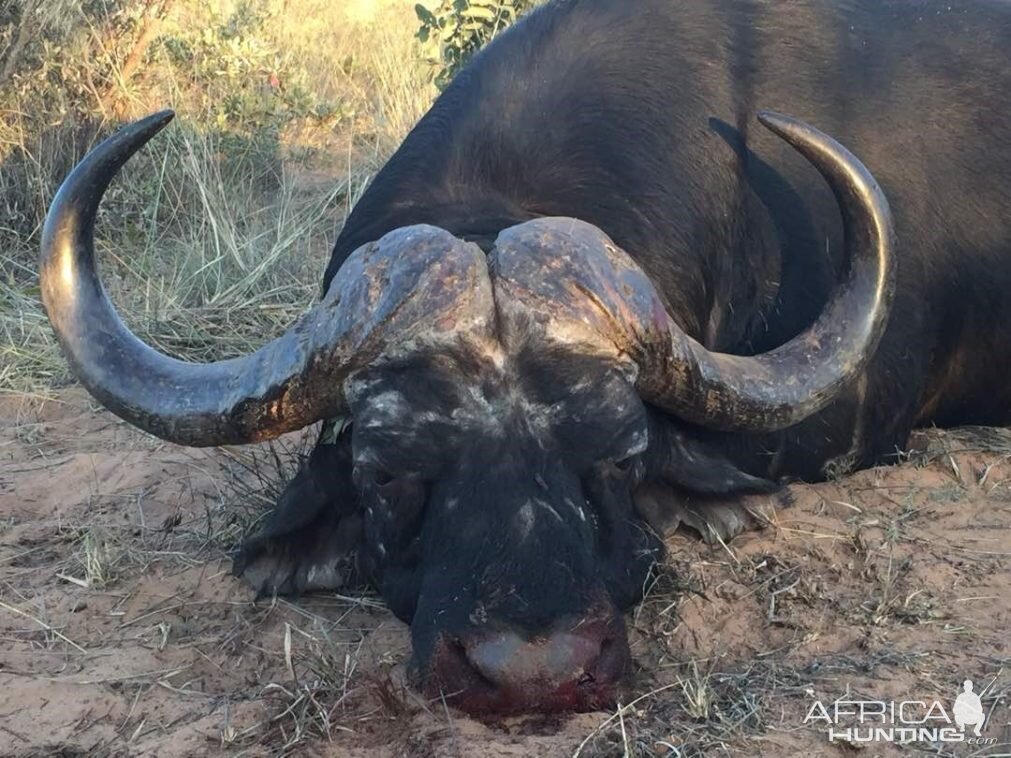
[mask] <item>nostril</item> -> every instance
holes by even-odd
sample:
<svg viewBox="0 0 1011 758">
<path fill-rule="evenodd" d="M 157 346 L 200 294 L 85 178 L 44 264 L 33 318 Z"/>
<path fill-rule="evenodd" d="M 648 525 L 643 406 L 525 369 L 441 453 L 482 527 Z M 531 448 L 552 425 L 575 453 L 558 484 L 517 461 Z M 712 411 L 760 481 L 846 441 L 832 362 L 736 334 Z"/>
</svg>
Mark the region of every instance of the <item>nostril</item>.
<svg viewBox="0 0 1011 758">
<path fill-rule="evenodd" d="M 554 688 L 574 685 L 587 687 L 605 684 L 614 680 L 619 669 L 621 656 L 615 653 L 616 647 L 613 640 L 602 635 L 566 632 L 558 632 L 544 637 L 527 638 L 511 633 L 502 633 L 463 644 L 466 658 L 473 672 L 490 685 L 501 688 Z"/>
<path fill-rule="evenodd" d="M 550 633 L 533 635 L 523 632 L 482 630 L 473 634 L 445 635 L 437 647 L 431 670 L 434 695 L 456 698 L 454 703 L 475 712 L 514 712 L 528 709 L 579 710 L 608 706 L 612 702 L 614 690 L 631 660 L 623 629 L 615 630 L 616 623 L 559 623 Z"/>
<path fill-rule="evenodd" d="M 530 654 L 531 645 L 518 635 L 505 632 L 470 641 L 465 646 L 466 658 L 473 671 L 484 682 L 494 687 L 500 687 L 521 684 L 531 676 L 532 668 L 537 665 L 537 657 Z"/>
<path fill-rule="evenodd" d="M 617 647 L 614 638 L 607 637 L 601 642 L 597 663 L 605 662 L 613 658 L 617 651 Z"/>
<path fill-rule="evenodd" d="M 450 645 L 451 654 L 456 658 L 461 672 L 465 672 L 465 678 L 471 680 L 471 684 L 478 682 L 493 688 L 497 685 L 481 668 L 481 667 L 475 664 L 468 651 L 468 646 L 461 638 L 455 638 Z"/>
<path fill-rule="evenodd" d="M 602 638 L 586 664 L 584 673 L 577 679 L 577 684 L 582 687 L 590 687 L 598 683 L 598 679 L 604 682 L 609 681 L 614 678 L 613 666 L 611 663 L 615 658 L 614 652 L 615 646 L 614 638 L 609 637 Z"/>
<path fill-rule="evenodd" d="M 451 697 L 472 689 L 477 685 L 489 684 L 488 680 L 469 660 L 467 642 L 459 637 L 445 636 L 440 644 L 432 663 L 432 682 L 438 686 L 440 695 L 447 697 Z"/>
</svg>

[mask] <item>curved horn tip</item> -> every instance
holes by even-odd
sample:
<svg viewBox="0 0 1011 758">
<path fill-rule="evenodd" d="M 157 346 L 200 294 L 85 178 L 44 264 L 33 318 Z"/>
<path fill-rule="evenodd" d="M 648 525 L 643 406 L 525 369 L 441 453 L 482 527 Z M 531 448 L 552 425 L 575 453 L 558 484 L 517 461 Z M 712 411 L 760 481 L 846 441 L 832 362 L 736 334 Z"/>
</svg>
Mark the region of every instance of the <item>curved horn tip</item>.
<svg viewBox="0 0 1011 758">
<path fill-rule="evenodd" d="M 812 127 L 799 119 L 769 110 L 762 110 L 757 113 L 757 120 L 764 126 L 778 135 L 784 138 L 791 134 L 802 133 L 811 133 Z"/>
<path fill-rule="evenodd" d="M 767 128 L 801 153 L 825 178 L 833 187 L 833 192 L 838 194 L 838 187 L 846 187 L 859 194 L 859 201 L 869 206 L 870 213 L 880 217 L 881 227 L 892 224 L 887 199 L 873 174 L 848 148 L 829 135 L 800 119 L 763 109 L 757 113 L 758 120 Z"/>
<path fill-rule="evenodd" d="M 175 117 L 175 111 L 172 109 L 164 109 L 154 113 L 140 120 L 140 123 L 148 122 L 152 124 L 157 124 L 160 128 L 166 125 Z"/>
<path fill-rule="evenodd" d="M 60 221 L 67 205 L 87 204 L 93 214 L 105 190 L 124 163 L 147 143 L 175 117 L 175 111 L 166 109 L 125 125 L 90 151 L 71 172 L 59 189 L 51 205 L 46 221 L 47 227 Z"/>
<path fill-rule="evenodd" d="M 147 116 L 134 122 L 126 127 L 126 129 L 136 134 L 143 134 L 145 142 L 155 135 L 171 122 L 175 116 L 174 110 L 170 109 L 166 109 Z"/>
<path fill-rule="evenodd" d="M 170 109 L 166 109 L 124 125 L 94 150 L 78 165 L 85 165 L 92 156 L 112 157 L 124 149 L 127 153 L 123 161 L 116 161 L 116 170 L 131 155 L 138 150 L 169 124 L 175 116 L 175 112 Z"/>
</svg>

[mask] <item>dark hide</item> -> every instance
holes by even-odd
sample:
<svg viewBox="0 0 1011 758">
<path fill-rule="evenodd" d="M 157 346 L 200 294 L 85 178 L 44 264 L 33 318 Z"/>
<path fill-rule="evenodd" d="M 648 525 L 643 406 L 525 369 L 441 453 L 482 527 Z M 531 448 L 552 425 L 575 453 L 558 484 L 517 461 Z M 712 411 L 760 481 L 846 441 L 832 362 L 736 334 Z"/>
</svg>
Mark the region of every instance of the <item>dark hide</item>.
<svg viewBox="0 0 1011 758">
<path fill-rule="evenodd" d="M 1011 346 L 1011 7 L 1001 0 L 557 0 L 538 10 L 498 38 L 453 82 L 372 183 L 346 221 L 325 274 L 324 289 L 350 252 L 398 227 L 427 222 L 489 249 L 501 229 L 541 215 L 574 217 L 595 224 L 631 255 L 653 280 L 679 326 L 712 350 L 750 355 L 779 345 L 813 322 L 845 268 L 838 207 L 815 169 L 754 121 L 762 107 L 796 116 L 838 139 L 863 161 L 884 188 L 895 215 L 899 248 L 897 293 L 888 329 L 869 368 L 835 403 L 794 427 L 772 434 L 731 434 L 698 428 L 643 406 L 613 366 L 564 354 L 521 356 L 504 385 L 473 355 L 376 369 L 351 406 L 354 428 L 336 452 L 319 449 L 286 497 L 264 540 L 247 550 L 242 567 L 253 565 L 268 551 L 293 550 L 310 562 L 345 513 L 364 522 L 363 566 L 397 614 L 413 624 L 416 668 L 423 681 L 460 680 L 463 656 L 493 679 L 509 642 L 472 650 L 466 637 L 488 627 L 527 638 L 557 628 L 562 619 L 605 620 L 636 601 L 660 546 L 634 511 L 632 494 L 644 481 L 707 497 L 768 490 L 787 478 L 812 480 L 893 459 L 914 424 L 1005 423 L 1011 409 L 1006 363 Z M 492 682 L 508 695 L 491 696 L 488 681 L 465 682 L 464 705 L 476 710 L 599 706 L 603 689 L 579 698 L 563 687 L 529 697 L 506 678 Z M 621 662 L 611 661 L 580 684 L 616 677 Z M 610 627 L 592 637 L 605 651 L 622 641 Z M 287 591 L 300 587 L 285 574 L 264 587 Z M 553 409 L 541 426 L 532 408 Z"/>
</svg>

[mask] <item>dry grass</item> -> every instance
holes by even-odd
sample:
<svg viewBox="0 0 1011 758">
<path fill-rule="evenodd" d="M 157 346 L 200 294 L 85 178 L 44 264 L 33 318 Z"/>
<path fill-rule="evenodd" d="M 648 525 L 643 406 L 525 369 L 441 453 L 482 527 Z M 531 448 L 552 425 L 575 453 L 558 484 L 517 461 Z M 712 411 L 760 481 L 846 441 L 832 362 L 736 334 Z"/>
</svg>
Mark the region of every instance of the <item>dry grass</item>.
<svg viewBox="0 0 1011 758">
<path fill-rule="evenodd" d="M 126 167 L 105 198 L 97 229 L 99 254 L 105 281 L 126 322 L 143 339 L 165 351 L 192 360 L 207 360 L 246 352 L 287 327 L 318 296 L 321 274 L 342 220 L 378 168 L 429 104 L 435 92 L 413 39 L 415 16 L 407 3 L 387 8 L 368 26 L 348 24 L 348 4 L 303 0 L 269 27 L 275 43 L 303 62 L 312 79 L 304 85 L 324 97 L 346 104 L 342 120 L 293 119 L 280 133 L 246 134 L 223 129 L 193 110 L 192 83 L 166 78 L 156 58 L 142 90 L 123 81 L 117 95 L 129 119 L 169 106 L 177 108 L 178 119 Z M 40 125 L 28 92 L 11 102 L 0 119 L 0 197 L 7 198 L 8 220 L 0 219 L 0 391 L 41 392 L 71 381 L 39 302 L 36 269 L 38 237 L 44 212 L 62 177 L 94 142 L 117 125 L 97 112 L 91 120 Z M 173 19 L 181 24 L 203 4 L 181 2 Z"/>
</svg>

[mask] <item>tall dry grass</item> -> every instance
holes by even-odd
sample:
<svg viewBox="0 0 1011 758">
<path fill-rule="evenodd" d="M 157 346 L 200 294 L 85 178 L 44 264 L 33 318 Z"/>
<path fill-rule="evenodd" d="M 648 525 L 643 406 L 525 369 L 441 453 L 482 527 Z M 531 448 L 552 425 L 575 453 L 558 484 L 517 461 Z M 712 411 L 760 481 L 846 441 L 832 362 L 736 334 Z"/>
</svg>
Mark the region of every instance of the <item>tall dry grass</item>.
<svg viewBox="0 0 1011 758">
<path fill-rule="evenodd" d="M 299 86 L 324 102 L 340 104 L 335 116 L 294 118 L 275 128 L 224 122 L 207 95 L 215 81 L 195 79 L 169 60 L 163 45 L 152 43 L 137 71 L 127 78 L 116 69 L 130 50 L 97 54 L 95 19 L 83 16 L 78 0 L 40 0 L 47 10 L 31 19 L 33 34 L 47 34 L 74 54 L 50 51 L 52 71 L 10 77 L 0 106 L 0 391 L 37 392 L 71 381 L 39 301 L 36 265 L 41 219 L 61 179 L 90 146 L 122 122 L 168 106 L 177 109 L 177 120 L 128 164 L 105 197 L 97 228 L 97 245 L 105 283 L 128 325 L 143 339 L 174 355 L 198 361 L 246 352 L 283 330 L 317 297 L 322 270 L 343 219 L 379 167 L 437 94 L 414 37 L 418 24 L 410 3 L 391 0 L 334 2 L 323 0 L 264 0 L 255 6 L 271 15 L 260 39 L 247 39 L 228 62 L 239 67 L 261 47 L 278 51 L 300 76 Z M 236 0 L 176 0 L 162 21 L 162 35 L 222 20 L 242 4 Z M 18 30 L 8 29 L 0 39 L 8 55 Z M 68 83 L 52 92 L 39 92 L 56 75 Z M 261 76 L 254 59 L 250 75 Z M 60 3 L 62 14 L 50 13 Z"/>
</svg>

